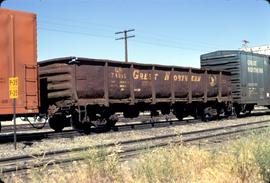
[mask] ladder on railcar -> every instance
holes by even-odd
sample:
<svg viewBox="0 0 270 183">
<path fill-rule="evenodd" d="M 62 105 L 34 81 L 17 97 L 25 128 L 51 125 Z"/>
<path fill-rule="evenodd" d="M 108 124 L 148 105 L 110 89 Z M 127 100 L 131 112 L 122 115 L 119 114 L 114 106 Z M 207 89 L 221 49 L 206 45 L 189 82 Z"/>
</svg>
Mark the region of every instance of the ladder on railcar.
<svg viewBox="0 0 270 183">
<path fill-rule="evenodd" d="M 37 66 L 35 65 L 26 65 L 24 66 L 25 78 L 25 84 L 24 89 L 25 93 L 24 98 L 25 96 L 25 108 L 28 110 L 36 109 L 38 105 L 38 88 L 37 81 L 38 83 L 37 72 Z"/>
</svg>

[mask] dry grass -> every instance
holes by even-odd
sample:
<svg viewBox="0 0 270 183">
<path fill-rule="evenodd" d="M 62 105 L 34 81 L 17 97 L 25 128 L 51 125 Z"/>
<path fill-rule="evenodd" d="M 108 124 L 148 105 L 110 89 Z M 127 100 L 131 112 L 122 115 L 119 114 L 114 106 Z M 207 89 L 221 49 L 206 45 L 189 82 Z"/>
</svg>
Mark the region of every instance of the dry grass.
<svg viewBox="0 0 270 183">
<path fill-rule="evenodd" d="M 261 177 L 259 173 L 259 168 L 253 160 L 255 160 L 244 152 L 237 157 L 227 153 L 212 154 L 207 151 L 201 150 L 195 147 L 189 148 L 171 146 L 170 150 L 164 149 L 152 152 L 139 159 L 136 166 L 132 172 L 132 179 L 136 182 L 184 182 L 182 183 L 191 182 L 261 182 Z"/>
<path fill-rule="evenodd" d="M 102 150 L 90 149 L 82 155 L 87 159 L 82 163 L 75 162 L 70 166 L 63 168 L 56 166 L 45 172 L 46 167 L 39 169 L 32 170 L 27 182 L 45 182 L 49 183 L 80 182 L 84 183 L 109 182 L 121 182 L 125 183 L 129 182 L 150 183 L 176 182 L 183 183 L 189 182 L 198 183 L 239 183 L 270 182 L 270 149 L 269 130 L 261 134 L 253 134 L 234 143 L 228 147 L 224 147 L 218 151 L 208 151 L 194 147 L 176 146 L 172 145 L 168 147 L 145 152 L 135 160 L 119 164 L 117 151 L 113 151 L 108 157 L 103 155 L 108 152 Z M 8 181 L 17 182 L 25 182 L 17 177 L 13 177 Z"/>
</svg>

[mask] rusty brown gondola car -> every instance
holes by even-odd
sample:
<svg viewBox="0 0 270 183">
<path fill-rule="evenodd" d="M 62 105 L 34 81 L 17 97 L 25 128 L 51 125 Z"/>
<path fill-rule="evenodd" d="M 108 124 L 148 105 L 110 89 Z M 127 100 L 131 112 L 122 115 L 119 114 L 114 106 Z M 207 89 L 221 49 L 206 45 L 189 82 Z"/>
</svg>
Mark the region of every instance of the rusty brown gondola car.
<svg viewBox="0 0 270 183">
<path fill-rule="evenodd" d="M 50 126 L 55 130 L 60 131 L 69 121 L 76 127 L 80 126 L 87 130 L 91 125 L 103 125 L 110 127 L 115 124 L 117 118 L 114 114 L 117 112 L 123 112 L 124 116 L 128 118 L 132 118 L 138 116 L 140 111 L 151 111 L 152 116 L 161 111 L 162 114 L 167 114 L 172 111 L 180 120 L 185 116 L 191 115 L 195 117 L 217 116 L 221 113 L 230 111 L 231 97 L 231 91 L 230 74 L 226 72 L 210 71 L 198 69 L 173 66 L 157 65 L 151 65 L 135 63 L 126 63 L 114 61 L 97 59 L 70 57 L 66 57 L 43 61 L 39 63 L 39 71 L 41 94 L 41 103 L 44 110 L 48 109 L 49 119 Z"/>
<path fill-rule="evenodd" d="M 9 90 L 9 78 L 15 76 L 18 78 L 18 96 L 16 104 L 16 110 L 17 116 L 31 116 L 39 112 L 39 99 L 37 72 L 36 39 L 36 16 L 35 14 L 11 10 L 0 8 L 0 82 L 1 93 L 0 96 L 0 121 L 12 120 L 13 104 L 12 99 L 9 98 L 10 95 Z"/>
</svg>

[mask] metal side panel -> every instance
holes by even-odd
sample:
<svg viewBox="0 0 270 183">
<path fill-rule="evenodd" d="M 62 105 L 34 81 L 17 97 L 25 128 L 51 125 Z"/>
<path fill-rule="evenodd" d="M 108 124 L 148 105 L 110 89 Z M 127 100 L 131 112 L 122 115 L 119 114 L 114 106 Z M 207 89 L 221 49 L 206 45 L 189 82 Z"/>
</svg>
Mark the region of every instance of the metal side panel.
<svg viewBox="0 0 270 183">
<path fill-rule="evenodd" d="M 40 81 L 41 95 L 42 99 L 41 100 L 42 106 L 46 106 L 57 103 L 61 106 L 62 105 L 66 106 L 71 105 L 71 101 L 72 101 L 76 100 L 75 93 L 74 75 L 73 70 L 73 66 L 63 63 L 53 63 L 48 65 L 39 67 L 39 73 Z"/>
<path fill-rule="evenodd" d="M 236 101 L 240 102 L 241 100 L 241 72 L 240 61 L 239 52 L 237 51 L 218 51 L 210 53 L 202 55 L 201 56 L 201 68 L 205 69 L 221 71 L 226 71 L 231 73 L 232 94 L 234 101 Z"/>
<path fill-rule="evenodd" d="M 14 76 L 18 78 L 18 97 L 16 100 L 16 110 L 17 114 L 38 113 L 39 102 L 38 101 L 38 84 L 36 75 L 37 75 L 36 69 L 26 70 L 25 65 L 28 68 L 35 68 L 37 64 L 36 51 L 36 17 L 34 14 L 16 11 L 0 8 L 0 70 L 1 68 L 0 77 L 0 86 L 1 90 L 0 99 L 0 114 L 7 115 L 13 113 L 12 108 L 12 101 L 9 97 L 9 78 Z"/>
<path fill-rule="evenodd" d="M 269 63 L 269 56 L 236 50 L 237 51 L 218 51 L 202 55 L 201 56 L 201 67 L 204 68 L 216 70 L 223 70 L 231 72 L 232 92 L 233 97 L 234 101 L 244 104 L 270 105 L 270 101 L 269 70 L 270 61 Z"/>
<path fill-rule="evenodd" d="M 269 83 L 268 84 L 269 78 L 268 80 L 269 71 L 268 73 L 269 64 L 268 60 L 269 60 L 266 56 L 255 54 L 253 54 L 244 52 L 242 53 L 241 54 L 241 68 L 242 78 L 241 76 L 242 81 L 241 85 L 242 95 L 242 102 L 249 103 L 254 103 L 260 105 L 268 105 L 270 104 L 269 99 L 269 91 L 268 87 Z"/>
</svg>

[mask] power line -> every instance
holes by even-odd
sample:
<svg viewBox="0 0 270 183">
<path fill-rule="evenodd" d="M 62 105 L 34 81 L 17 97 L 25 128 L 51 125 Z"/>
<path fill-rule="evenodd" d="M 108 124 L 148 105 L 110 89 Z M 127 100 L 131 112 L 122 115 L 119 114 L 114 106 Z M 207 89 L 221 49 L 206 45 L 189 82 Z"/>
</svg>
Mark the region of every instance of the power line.
<svg viewBox="0 0 270 183">
<path fill-rule="evenodd" d="M 140 44 L 144 44 L 149 45 L 160 47 L 171 48 L 183 50 L 194 51 L 202 51 L 209 52 L 209 50 L 205 50 L 200 48 L 200 49 L 195 48 L 191 48 L 179 46 L 170 45 L 166 44 L 153 42 L 145 41 L 133 41 Z"/>
<path fill-rule="evenodd" d="M 183 44 L 187 44 L 197 46 L 203 46 L 218 48 L 216 47 L 220 47 L 223 45 L 219 45 L 210 43 L 203 42 L 196 40 L 196 42 L 192 42 L 189 40 L 183 38 L 177 37 L 171 37 L 170 35 L 160 34 L 143 33 L 143 35 L 147 35 L 147 38 L 152 38 L 156 40 L 165 41 L 163 40 L 167 41 L 170 40 L 170 42 L 173 42 L 177 44 L 179 43 Z M 140 37 L 142 37 L 141 35 Z M 139 35 L 139 32 L 138 33 Z"/>
<path fill-rule="evenodd" d="M 70 23 L 70 24 L 61 23 L 57 23 L 48 21 L 43 21 L 43 20 L 38 23 L 39 28 L 40 27 L 46 27 L 61 30 L 72 32 L 72 31 L 77 33 L 78 32 L 91 32 L 91 34 L 95 33 L 100 34 L 102 33 L 107 34 L 105 33 L 111 34 L 112 30 L 105 29 L 101 27 L 94 27 L 90 25 L 75 25 Z"/>
<path fill-rule="evenodd" d="M 90 26 L 92 30 L 92 25 L 98 27 L 99 27 L 100 30 L 105 31 L 111 32 L 111 31 L 116 29 L 116 27 L 114 26 L 102 24 L 86 21 L 72 19 L 64 18 L 60 18 L 59 20 L 59 24 L 57 21 L 58 18 L 54 18 L 53 17 L 51 18 L 50 17 L 50 21 L 44 20 L 41 20 L 41 22 L 43 22 L 46 24 L 50 24 L 60 26 L 64 26 L 68 27 L 85 29 L 89 27 L 90 29 Z M 137 33 L 143 36 L 139 36 L 141 37 L 147 37 L 148 39 L 151 38 L 157 40 L 164 41 L 169 42 L 167 41 L 173 42 L 176 44 L 186 44 L 203 47 L 208 46 L 206 47 L 216 48 L 225 47 L 222 45 L 213 44 L 211 43 L 201 42 L 197 40 L 196 42 L 192 42 L 189 40 L 177 37 L 173 37 L 173 40 L 171 36 L 163 34 L 157 34 L 142 32 Z M 65 22 L 64 24 L 62 20 L 66 21 Z M 53 18 L 53 23 L 51 20 Z M 71 23 L 66 23 L 69 22 Z"/>
<path fill-rule="evenodd" d="M 147 40 L 158 43 L 164 44 L 164 43 L 168 44 L 169 43 L 171 45 L 185 45 L 191 47 L 202 47 L 206 48 L 206 47 L 210 49 L 210 48 L 214 49 L 213 48 L 217 49 L 223 46 L 216 46 L 207 44 L 203 44 L 198 42 L 194 43 L 189 41 L 180 41 L 176 39 L 178 38 L 173 38 L 173 39 L 168 37 L 168 39 L 155 37 L 153 36 L 145 37 L 147 36 L 141 36 L 138 32 L 138 36 L 139 38 L 137 39 L 140 39 L 144 41 Z"/>
<path fill-rule="evenodd" d="M 74 35 L 75 34 L 87 36 L 94 37 L 98 37 L 107 38 L 111 39 L 112 37 L 113 36 L 102 35 L 92 34 L 83 32 L 75 31 L 69 31 L 57 29 L 47 28 L 43 27 L 39 27 L 38 29 L 52 32 L 57 32 L 70 34 Z"/>
<path fill-rule="evenodd" d="M 162 42 L 149 41 L 141 40 L 137 40 L 133 42 L 149 45 L 160 47 L 172 48 L 177 49 L 183 50 L 196 51 L 201 51 L 204 49 L 201 49 L 202 47 L 197 48 L 185 47 L 177 45 L 168 44 L 168 42 L 160 43 Z M 112 36 L 102 35 L 93 34 L 77 31 L 69 31 L 57 29 L 48 28 L 44 27 L 40 27 L 37 29 L 52 32 L 56 32 L 69 34 L 73 35 L 76 34 L 89 37 L 98 37 L 108 39 L 112 39 Z"/>
<path fill-rule="evenodd" d="M 117 34 L 124 34 L 124 37 L 117 38 L 116 40 L 124 40 L 125 42 L 125 62 L 128 62 L 128 50 L 127 39 L 135 37 L 135 35 L 128 36 L 127 34 L 128 32 L 132 32 L 136 30 L 134 29 L 128 29 L 130 30 L 126 30 L 119 32 L 114 33 Z"/>
<path fill-rule="evenodd" d="M 142 35 L 146 34 L 144 35 L 149 35 L 147 34 L 143 33 L 139 35 L 138 40 L 142 40 L 143 44 L 144 42 L 144 41 L 148 39 L 148 43 L 151 42 L 151 44 L 158 44 L 163 46 L 165 44 L 166 46 L 164 47 L 171 47 L 175 48 L 180 46 L 178 45 L 186 45 L 185 50 L 188 46 L 192 47 L 194 47 L 189 49 L 193 49 L 195 47 L 202 47 L 206 48 L 207 47 L 210 49 L 216 48 L 216 49 L 220 47 L 211 45 L 196 43 L 192 43 L 188 41 L 179 42 L 177 39 L 178 38 L 171 40 L 168 36 L 167 38 L 157 37 L 153 35 L 145 36 Z M 48 29 L 49 31 L 64 32 L 72 34 L 80 34 L 88 36 L 93 36 L 93 33 L 90 34 L 85 32 L 91 29 L 91 32 L 96 29 L 94 29 L 91 27 L 86 25 L 84 26 L 79 26 L 77 25 L 75 26 L 71 24 L 57 23 L 55 23 L 47 21 L 41 21 L 42 23 L 50 25 L 54 25 L 54 27 L 53 29 L 49 28 L 42 28 L 43 30 Z M 60 29 L 66 29 L 63 27 L 69 27 L 73 29 L 75 29 L 79 28 L 79 30 L 84 30 L 83 32 L 74 30 L 71 31 L 63 30 Z M 95 37 L 101 37 L 111 38 L 110 36 L 106 36 L 98 34 L 98 36 L 96 33 Z M 97 31 L 100 33 L 101 33 L 101 31 L 105 33 L 106 32 L 111 30 L 101 29 Z"/>
<path fill-rule="evenodd" d="M 91 28 L 92 31 L 93 29 L 94 28 L 100 30 L 102 30 L 107 31 L 111 33 L 111 32 L 116 30 L 117 29 L 109 28 L 105 27 L 96 25 L 96 24 L 85 23 L 75 22 L 77 21 L 73 22 L 66 22 L 54 20 L 52 22 L 51 20 L 49 21 L 45 19 L 46 20 L 42 19 L 38 21 L 39 24 L 43 24 L 57 26 L 73 28 L 77 28 L 85 30 L 86 29 Z"/>
<path fill-rule="evenodd" d="M 117 27 L 110 25 L 103 24 L 89 21 L 74 19 L 67 18 L 61 17 L 57 17 L 45 16 L 41 16 L 41 19 L 46 19 L 51 21 L 52 20 L 57 21 L 57 18 L 61 23 L 65 22 L 69 22 L 73 24 L 73 25 L 76 24 L 91 25 L 93 25 L 101 27 L 106 27 L 108 29 L 113 30 L 118 29 L 121 27 Z"/>
</svg>

